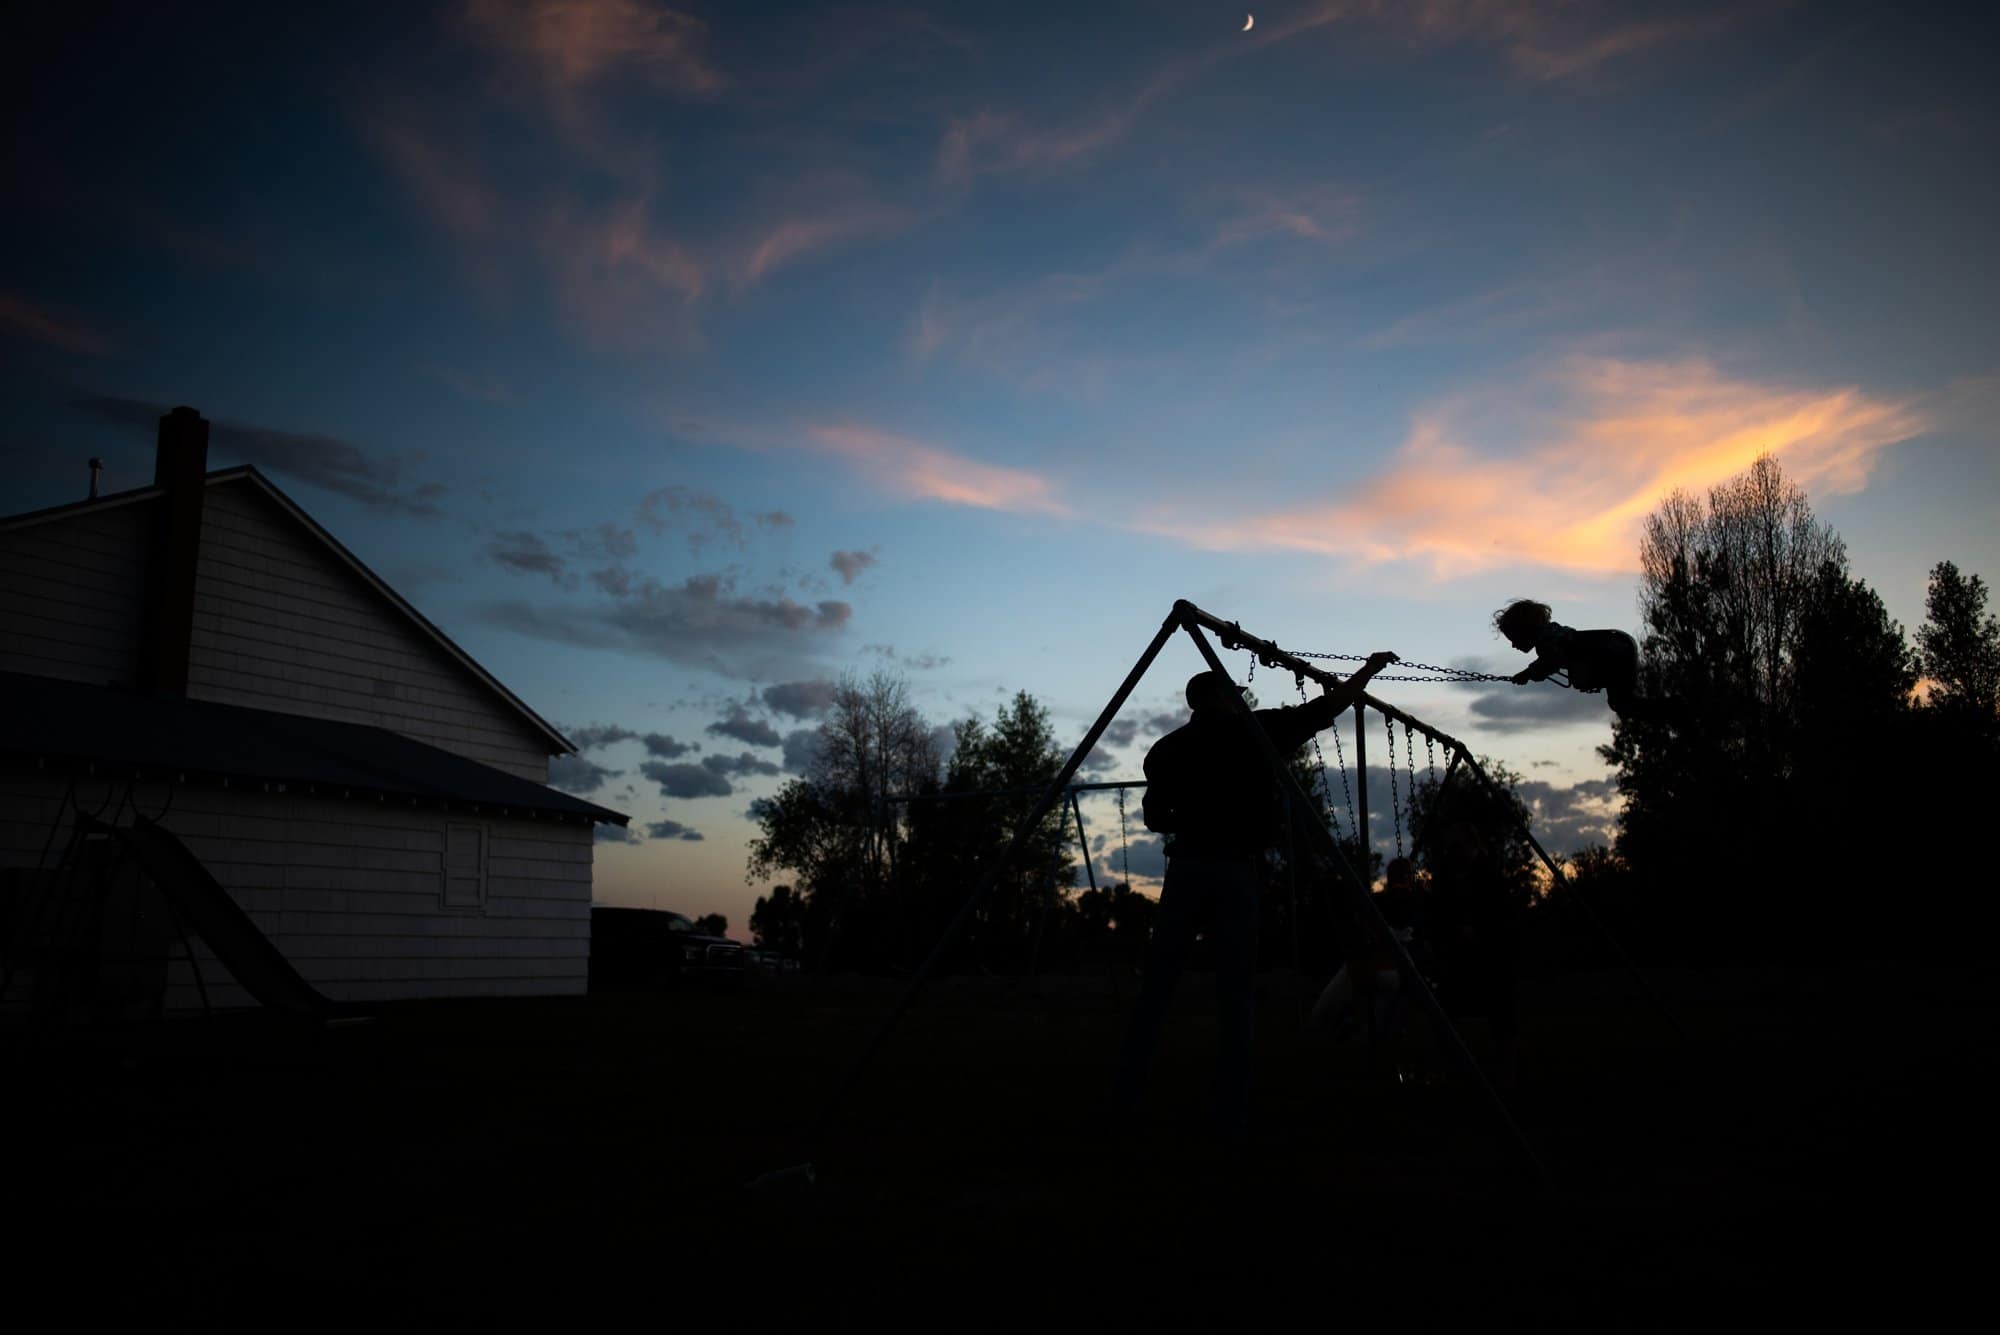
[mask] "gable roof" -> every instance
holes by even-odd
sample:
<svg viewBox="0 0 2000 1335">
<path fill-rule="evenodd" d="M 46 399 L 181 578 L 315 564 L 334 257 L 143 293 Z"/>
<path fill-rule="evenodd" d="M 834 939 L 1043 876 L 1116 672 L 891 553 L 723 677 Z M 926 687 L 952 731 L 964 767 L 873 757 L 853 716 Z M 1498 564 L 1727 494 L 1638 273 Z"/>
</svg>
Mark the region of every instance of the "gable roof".
<svg viewBox="0 0 2000 1335">
<path fill-rule="evenodd" d="M 254 466 L 243 465 L 206 474 L 207 487 L 248 484 L 267 497 L 300 528 L 358 577 L 420 632 L 502 700 L 553 747 L 553 754 L 575 754 L 577 747 L 439 629 Z M 108 509 L 155 500 L 165 495 L 165 488 L 154 485 L 0 518 L 0 531 L 22 529 Z"/>
<path fill-rule="evenodd" d="M 0 755 L 62 768 L 98 765 L 119 776 L 248 781 L 335 795 L 388 797 L 505 812 L 539 813 L 624 826 L 629 817 L 582 799 L 380 727 L 30 675 L 0 672 L 0 697 L 7 726 L 0 729 Z"/>
</svg>

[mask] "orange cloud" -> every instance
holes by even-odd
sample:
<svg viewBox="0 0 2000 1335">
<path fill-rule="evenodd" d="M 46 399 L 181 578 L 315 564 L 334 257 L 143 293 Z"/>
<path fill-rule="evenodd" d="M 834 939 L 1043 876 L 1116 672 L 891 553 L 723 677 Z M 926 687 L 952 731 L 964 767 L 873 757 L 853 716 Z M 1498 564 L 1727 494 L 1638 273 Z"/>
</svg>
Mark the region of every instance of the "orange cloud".
<svg viewBox="0 0 2000 1335">
<path fill-rule="evenodd" d="M 112 341 L 99 331 L 53 313 L 12 294 L 0 292 L 0 326 L 38 342 L 70 352 L 102 357 L 113 349 Z"/>
<path fill-rule="evenodd" d="M 1606 574 L 1635 570 L 1642 520 L 1675 488 L 1701 492 L 1747 468 L 1760 454 L 1777 454 L 1792 477 L 1810 491 L 1859 492 L 1882 450 L 1927 430 L 1927 419 L 1909 405 L 1873 399 L 1857 389 L 1795 390 L 1727 378 L 1705 361 L 1650 363 L 1579 357 L 1561 365 L 1547 386 L 1565 407 L 1552 413 L 1525 408 L 1514 391 L 1473 396 L 1420 413 L 1393 466 L 1341 500 L 1296 506 L 1219 523 L 1190 525 L 1167 513 L 1151 516 L 1140 527 L 1180 536 L 1209 549 L 1288 549 L 1377 562 L 1423 560 L 1442 578 L 1515 563 Z M 1468 442 L 1486 424 L 1511 419 L 1540 443 L 1504 455 Z"/>
<path fill-rule="evenodd" d="M 928 444 L 864 427 L 840 425 L 815 425 L 806 430 L 816 448 L 854 464 L 898 494 L 949 504 L 1020 513 L 1063 515 L 1069 512 L 1056 498 L 1051 480 L 1029 471 L 980 463 Z"/>
<path fill-rule="evenodd" d="M 564 94 L 580 90 L 615 72 L 634 71 L 660 87 L 682 93 L 707 94 L 719 91 L 729 81 L 703 58 L 708 26 L 693 16 L 644 0 L 468 0 L 462 13 L 469 28 L 486 42 L 509 52 L 536 70 L 551 93 Z"/>
</svg>

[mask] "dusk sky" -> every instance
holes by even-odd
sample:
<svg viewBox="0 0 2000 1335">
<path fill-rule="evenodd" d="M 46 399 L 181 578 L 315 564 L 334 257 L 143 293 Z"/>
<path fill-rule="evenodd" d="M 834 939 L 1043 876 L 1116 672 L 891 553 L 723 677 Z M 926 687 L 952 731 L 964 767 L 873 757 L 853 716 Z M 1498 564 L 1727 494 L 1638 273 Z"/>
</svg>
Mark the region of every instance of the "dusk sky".
<svg viewBox="0 0 2000 1335">
<path fill-rule="evenodd" d="M 27 5 L 8 20 L 9 198 L 0 227 L 5 512 L 81 499 L 96 454 L 109 491 L 150 483 L 154 417 L 185 402 L 215 422 L 210 467 L 254 463 L 541 714 L 588 747 L 563 782 L 631 816 L 639 842 L 597 845 L 598 901 L 723 913 L 745 935 L 747 806 L 782 783 L 840 674 L 897 670 L 939 725 L 1032 691 L 1073 745 L 1180 596 L 1288 646 L 1517 670 L 1488 617 L 1509 596 L 1538 596 L 1567 624 L 1636 629 L 1638 526 L 1674 486 L 1704 490 L 1773 451 L 1907 630 L 1922 622 L 1925 572 L 1941 558 L 2000 583 L 2000 327 L 1995 320 L 2000 144 L 1991 21 L 1950 6 L 1337 0 L 1241 10 L 1210 3 L 667 6 L 640 0 L 475 0 L 333 7 Z M 1610 737 L 1601 695 L 1385 683 L 1377 692 L 1520 770 L 1558 847 L 1609 837 L 1615 797 L 1593 748 Z M 1177 708 L 1196 654 L 1176 644 L 1141 689 L 1092 777 L 1137 777 L 1152 720 Z M 1260 669 L 1263 703 L 1297 697 Z M 1158 871 L 1157 844 L 1138 845 L 1132 870 Z"/>
</svg>

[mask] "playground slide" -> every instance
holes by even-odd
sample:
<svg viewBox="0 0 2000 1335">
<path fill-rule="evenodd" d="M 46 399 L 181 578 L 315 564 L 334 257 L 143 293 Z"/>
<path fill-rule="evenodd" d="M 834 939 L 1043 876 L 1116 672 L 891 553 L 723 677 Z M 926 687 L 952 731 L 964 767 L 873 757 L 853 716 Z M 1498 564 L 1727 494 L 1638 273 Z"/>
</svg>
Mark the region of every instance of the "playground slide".
<svg viewBox="0 0 2000 1335">
<path fill-rule="evenodd" d="M 120 840 L 191 931 L 199 935 L 236 981 L 265 1007 L 298 1015 L 326 1018 L 335 1012 L 337 1006 L 308 983 L 229 895 L 201 861 L 175 834 L 142 816 L 129 826 L 96 825 L 97 829 Z"/>
</svg>

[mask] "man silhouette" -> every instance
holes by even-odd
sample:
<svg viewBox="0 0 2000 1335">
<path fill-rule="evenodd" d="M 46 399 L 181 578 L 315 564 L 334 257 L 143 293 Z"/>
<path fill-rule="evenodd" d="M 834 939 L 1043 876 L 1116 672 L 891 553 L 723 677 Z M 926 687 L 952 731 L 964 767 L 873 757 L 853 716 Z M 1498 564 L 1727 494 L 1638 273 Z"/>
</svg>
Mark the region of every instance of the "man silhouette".
<svg viewBox="0 0 2000 1335">
<path fill-rule="evenodd" d="M 1214 959 L 1220 1034 L 1215 1103 L 1218 1128 L 1226 1138 L 1240 1138 L 1247 1129 L 1250 1046 L 1253 1028 L 1252 986 L 1262 858 L 1284 829 L 1284 795 L 1279 776 L 1249 727 L 1259 727 L 1281 761 L 1338 718 L 1383 667 L 1398 660 L 1392 652 L 1373 654 L 1359 671 L 1309 704 L 1250 712 L 1254 702 L 1224 674 L 1210 671 L 1192 677 L 1185 688 L 1191 721 L 1155 743 L 1144 763 L 1148 784 L 1143 810 L 1148 829 L 1165 834 L 1168 865 L 1136 1007 L 1119 1057 L 1113 1103 L 1126 1112 L 1136 1106 L 1173 990 L 1197 931 L 1206 925 Z"/>
</svg>

